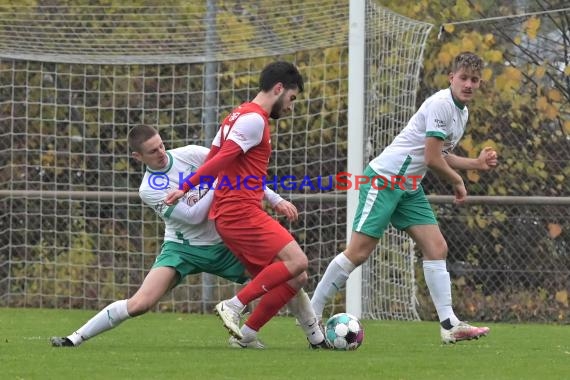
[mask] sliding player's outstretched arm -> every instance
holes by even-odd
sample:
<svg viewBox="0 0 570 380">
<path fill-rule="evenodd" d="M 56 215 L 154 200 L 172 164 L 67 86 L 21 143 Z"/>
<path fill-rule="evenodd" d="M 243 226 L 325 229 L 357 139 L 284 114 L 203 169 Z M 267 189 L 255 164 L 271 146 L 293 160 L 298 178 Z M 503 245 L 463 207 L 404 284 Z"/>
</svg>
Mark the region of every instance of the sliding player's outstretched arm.
<svg viewBox="0 0 570 380">
<path fill-rule="evenodd" d="M 183 184 L 183 189 L 179 189 L 169 193 L 165 200 L 166 205 L 172 205 L 175 201 L 179 199 L 187 192 L 193 188 L 195 188 L 200 185 L 201 178 L 216 178 L 219 172 L 225 167 L 235 160 L 235 158 L 243 152 L 240 146 L 232 141 L 228 141 L 223 144 L 223 146 L 217 154 L 216 154 L 202 166 L 197 171 L 193 176 L 188 179 L 188 181 Z"/>
</svg>

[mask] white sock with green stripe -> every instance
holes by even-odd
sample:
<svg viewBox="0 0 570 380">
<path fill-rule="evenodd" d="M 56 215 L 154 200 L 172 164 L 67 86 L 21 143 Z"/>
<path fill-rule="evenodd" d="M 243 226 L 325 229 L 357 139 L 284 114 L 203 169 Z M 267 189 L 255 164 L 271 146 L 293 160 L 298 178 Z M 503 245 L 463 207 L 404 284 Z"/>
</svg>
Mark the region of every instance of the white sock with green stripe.
<svg viewBox="0 0 570 380">
<path fill-rule="evenodd" d="M 86 340 L 101 333 L 117 326 L 122 322 L 130 317 L 127 311 L 127 300 L 118 300 L 107 306 L 98 313 L 79 329 L 67 337 L 69 339 L 77 346 Z"/>
<path fill-rule="evenodd" d="M 350 274 L 356 267 L 343 253 L 340 253 L 332 260 L 318 284 L 311 300 L 311 304 L 318 319 L 321 320 L 324 308 L 326 304 L 345 284 Z"/>
</svg>

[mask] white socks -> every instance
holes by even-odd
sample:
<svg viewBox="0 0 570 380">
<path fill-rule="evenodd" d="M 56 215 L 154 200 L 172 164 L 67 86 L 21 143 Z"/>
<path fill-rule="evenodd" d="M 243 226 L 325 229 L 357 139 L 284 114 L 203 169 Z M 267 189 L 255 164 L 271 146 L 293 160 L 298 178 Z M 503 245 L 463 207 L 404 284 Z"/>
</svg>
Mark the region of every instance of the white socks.
<svg viewBox="0 0 570 380">
<path fill-rule="evenodd" d="M 71 335 L 67 336 L 74 344 L 76 346 L 80 345 L 83 341 L 88 339 L 101 333 L 117 326 L 122 322 L 130 317 L 127 311 L 127 300 L 118 300 L 107 306 L 98 313 L 79 329 Z"/>
<path fill-rule="evenodd" d="M 231 300 L 226 301 L 226 304 L 235 311 L 239 313 L 240 313 L 244 310 L 245 306 L 238 298 L 239 297 L 235 296 L 230 299 Z"/>
<path fill-rule="evenodd" d="M 326 304 L 334 295 L 338 291 L 344 286 L 350 274 L 356 267 L 343 253 L 340 253 L 332 260 L 318 284 L 311 300 L 311 304 L 318 319 L 322 319 L 323 310 Z"/>
<path fill-rule="evenodd" d="M 257 335 L 257 331 L 251 328 L 245 324 L 243 324 L 241 328 L 241 331 L 244 337 L 251 337 L 249 336 L 256 337 Z"/>
<path fill-rule="evenodd" d="M 446 260 L 423 260 L 423 266 L 424 274 L 426 283 L 430 292 L 431 297 L 436 309 L 440 322 L 449 319 L 452 326 L 458 325 L 459 320 L 454 313 L 452 307 L 451 284 L 450 277 L 446 267 Z"/>
<path fill-rule="evenodd" d="M 310 343 L 315 345 L 320 343 L 324 340 L 324 336 L 318 325 L 318 321 L 307 294 L 303 289 L 300 289 L 295 296 L 291 299 L 287 305 L 292 313 L 296 318 Z"/>
</svg>

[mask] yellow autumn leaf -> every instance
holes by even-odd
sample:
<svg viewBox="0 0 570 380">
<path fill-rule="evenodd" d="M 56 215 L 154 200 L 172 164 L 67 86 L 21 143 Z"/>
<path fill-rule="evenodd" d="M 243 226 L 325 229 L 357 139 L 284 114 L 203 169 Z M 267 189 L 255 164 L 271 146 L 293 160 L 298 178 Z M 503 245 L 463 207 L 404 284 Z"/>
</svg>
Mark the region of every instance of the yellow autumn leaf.
<svg viewBox="0 0 570 380">
<path fill-rule="evenodd" d="M 542 78 L 545 74 L 546 70 L 544 67 L 540 66 L 536 68 L 535 75 L 538 79 Z"/>
<path fill-rule="evenodd" d="M 484 37 L 484 42 L 489 46 L 494 44 L 495 43 L 495 39 L 493 34 L 491 33 L 487 33 Z"/>
<path fill-rule="evenodd" d="M 453 57 L 449 52 L 445 51 L 440 51 L 438 54 L 438 60 L 443 64 L 446 66 L 448 66 L 451 62 L 453 58 Z"/>
<path fill-rule="evenodd" d="M 496 220 L 500 222 L 505 222 L 507 219 L 506 213 L 498 211 L 495 211 L 492 213 Z"/>
<path fill-rule="evenodd" d="M 467 176 L 470 181 L 476 183 L 479 181 L 480 177 L 478 171 L 474 170 L 468 170 L 467 172 Z"/>
<path fill-rule="evenodd" d="M 461 43 L 463 52 L 464 51 L 475 51 L 476 47 L 476 46 L 481 44 L 481 36 L 478 34 L 468 34 L 463 37 Z"/>
<path fill-rule="evenodd" d="M 551 120 L 555 120 L 559 115 L 559 111 L 558 108 L 551 104 L 548 104 L 547 109 L 546 107 L 545 113 L 546 117 Z"/>
<path fill-rule="evenodd" d="M 564 70 L 564 74 L 567 76 L 570 76 L 570 65 L 567 65 Z"/>
<path fill-rule="evenodd" d="M 557 301 L 567 307 L 568 307 L 568 293 L 566 290 L 562 290 L 557 292 L 556 293 L 555 297 L 556 301 Z"/>
<path fill-rule="evenodd" d="M 564 129 L 565 133 L 570 134 L 570 120 L 566 120 L 564 123 Z"/>
<path fill-rule="evenodd" d="M 473 150 L 473 140 L 471 136 L 469 135 L 468 135 L 462 139 L 460 143 L 461 148 L 464 149 L 469 155 Z"/>
<path fill-rule="evenodd" d="M 501 51 L 497 50 L 492 50 L 487 53 L 486 56 L 487 61 L 497 63 L 502 61 L 503 55 Z"/>
<path fill-rule="evenodd" d="M 502 94 L 503 94 L 506 87 L 507 82 L 507 78 L 503 75 L 499 75 L 495 80 L 495 86 L 501 95 Z"/>
<path fill-rule="evenodd" d="M 461 53 L 463 50 L 462 46 L 460 44 L 456 45 L 454 44 L 450 44 L 449 50 L 448 50 L 450 54 L 454 57 Z"/>
<path fill-rule="evenodd" d="M 522 75 L 521 71 L 514 67 L 508 67 L 506 68 L 505 69 L 505 75 L 506 75 L 508 79 L 515 81 L 520 81 L 522 77 Z"/>
<path fill-rule="evenodd" d="M 513 41 L 514 41 L 515 45 L 520 45 L 522 40 L 520 36 L 516 36 Z"/>
<path fill-rule="evenodd" d="M 540 27 L 540 19 L 533 17 L 531 17 L 525 24 L 526 32 L 529 37 L 529 38 L 534 39 L 536 38 L 538 31 Z"/>
<path fill-rule="evenodd" d="M 434 83 L 439 87 L 445 87 L 449 85 L 449 80 L 448 75 L 443 74 L 439 74 L 434 77 Z"/>
<path fill-rule="evenodd" d="M 445 24 L 443 27 L 444 30 L 448 33 L 453 33 L 455 29 L 455 26 L 452 24 Z"/>
<path fill-rule="evenodd" d="M 549 237 L 553 239 L 559 236 L 562 232 L 562 227 L 559 225 L 561 224 L 553 223 L 549 223 L 548 226 L 548 231 Z"/>
<path fill-rule="evenodd" d="M 488 224 L 488 222 L 485 217 L 480 215 L 476 215 L 475 217 L 475 221 L 478 227 L 481 228 L 485 228 Z"/>
<path fill-rule="evenodd" d="M 55 160 L 54 152 L 51 150 L 50 150 L 45 153 L 45 154 L 41 156 L 41 161 L 42 165 L 47 166 L 51 166 L 54 164 Z"/>
<path fill-rule="evenodd" d="M 489 68 L 484 68 L 482 72 L 482 80 L 485 81 L 489 81 L 491 78 L 493 74 L 493 71 Z"/>
<path fill-rule="evenodd" d="M 452 10 L 458 18 L 462 19 L 466 19 L 469 18 L 471 10 L 470 5 L 467 1 L 468 0 L 456 0 L 456 4 L 452 8 Z"/>
<path fill-rule="evenodd" d="M 496 142 L 492 140 L 488 139 L 486 139 L 486 140 L 479 144 L 480 150 L 481 152 L 483 149 L 484 148 L 489 147 L 496 151 L 498 150 Z M 477 156 L 479 153 L 478 151 Z"/>
<path fill-rule="evenodd" d="M 548 105 L 548 102 L 546 97 L 542 96 L 538 98 L 536 102 L 536 107 L 537 109 L 542 111 L 546 109 Z"/>
<path fill-rule="evenodd" d="M 561 101 L 562 97 L 560 92 L 556 89 L 550 89 L 548 92 L 548 97 L 550 100 L 558 102 Z"/>
<path fill-rule="evenodd" d="M 509 79 L 507 82 L 506 87 L 510 90 L 518 90 L 522 84 L 520 80 Z"/>
</svg>

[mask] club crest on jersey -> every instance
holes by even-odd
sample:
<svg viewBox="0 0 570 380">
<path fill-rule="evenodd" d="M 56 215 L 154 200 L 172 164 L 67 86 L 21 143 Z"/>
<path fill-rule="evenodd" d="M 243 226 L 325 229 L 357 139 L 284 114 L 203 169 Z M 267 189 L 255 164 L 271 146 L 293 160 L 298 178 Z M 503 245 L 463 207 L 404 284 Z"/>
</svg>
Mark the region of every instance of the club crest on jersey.
<svg viewBox="0 0 570 380">
<path fill-rule="evenodd" d="M 231 114 L 228 120 L 229 122 L 233 122 L 235 120 L 240 116 L 240 112 L 235 112 Z"/>
<path fill-rule="evenodd" d="M 192 206 L 196 204 L 200 199 L 200 197 L 199 190 L 195 190 L 193 191 L 189 191 L 185 196 L 183 199 L 186 203 L 188 206 Z"/>
<path fill-rule="evenodd" d="M 162 213 L 165 209 L 169 207 L 166 203 L 162 202 L 155 204 L 154 208 L 155 210 L 158 214 L 162 214 Z"/>
</svg>

